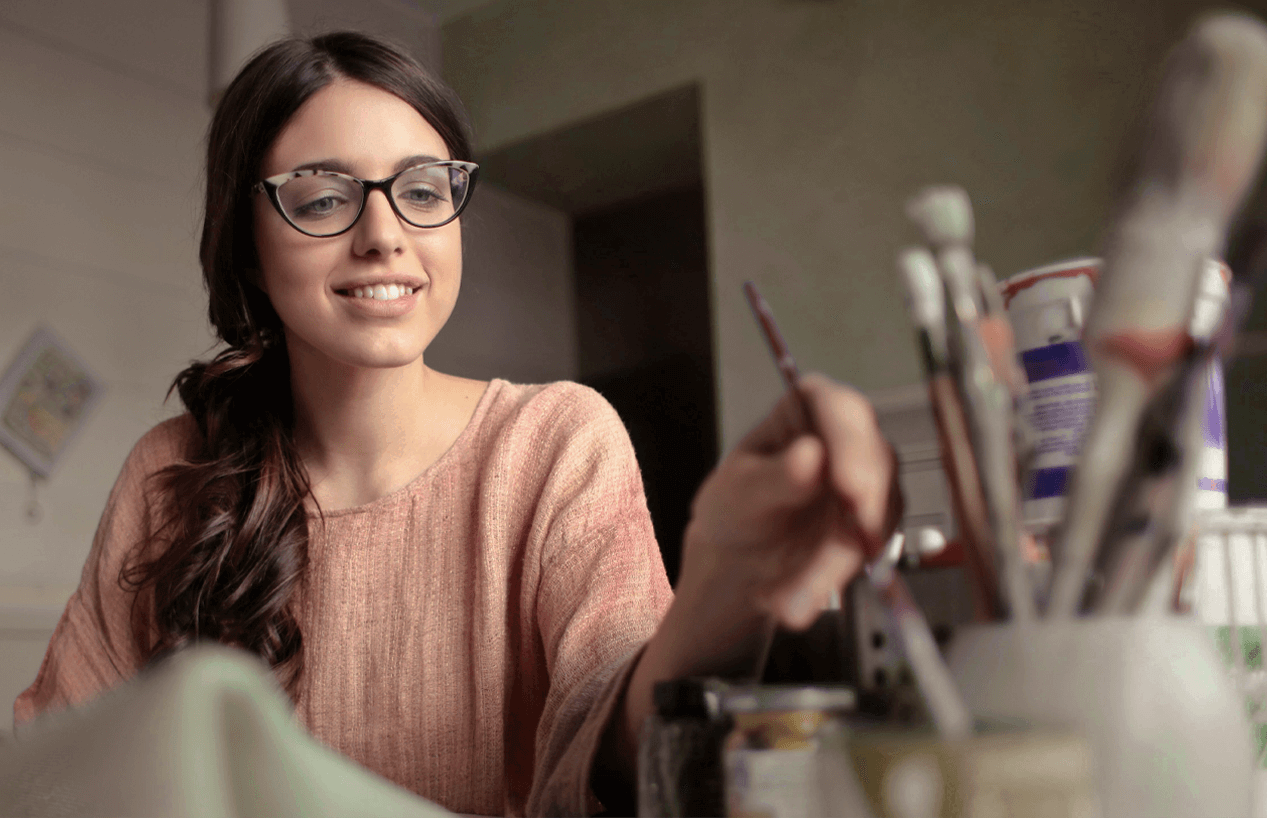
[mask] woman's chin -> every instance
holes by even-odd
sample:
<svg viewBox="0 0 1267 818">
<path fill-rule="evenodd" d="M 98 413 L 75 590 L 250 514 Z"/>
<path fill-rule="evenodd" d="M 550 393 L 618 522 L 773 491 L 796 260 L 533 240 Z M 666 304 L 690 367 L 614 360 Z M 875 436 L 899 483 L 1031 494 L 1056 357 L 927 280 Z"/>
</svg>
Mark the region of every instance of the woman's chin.
<svg viewBox="0 0 1267 818">
<path fill-rule="evenodd" d="M 423 349 L 414 347 L 408 348 L 379 347 L 375 348 L 344 348 L 324 350 L 309 348 L 316 355 L 302 355 L 311 362 L 308 366 L 301 364 L 302 369 L 313 369 L 317 371 L 325 371 L 330 375 L 335 377 L 340 370 L 388 370 L 404 368 L 421 364 Z M 292 349 L 292 366 L 296 363 Z"/>
<path fill-rule="evenodd" d="M 324 371 L 333 376 L 341 369 L 386 370 L 397 369 L 420 364 L 430 339 L 425 333 L 412 332 L 348 333 L 342 337 L 332 337 L 330 333 L 305 336 L 291 330 L 286 336 L 292 363 L 305 370 Z"/>
<path fill-rule="evenodd" d="M 362 369 L 383 370 L 398 369 L 420 364 L 422 359 L 422 350 L 414 350 L 402 351 L 377 351 L 367 354 L 353 356 L 347 361 L 350 365 Z"/>
</svg>

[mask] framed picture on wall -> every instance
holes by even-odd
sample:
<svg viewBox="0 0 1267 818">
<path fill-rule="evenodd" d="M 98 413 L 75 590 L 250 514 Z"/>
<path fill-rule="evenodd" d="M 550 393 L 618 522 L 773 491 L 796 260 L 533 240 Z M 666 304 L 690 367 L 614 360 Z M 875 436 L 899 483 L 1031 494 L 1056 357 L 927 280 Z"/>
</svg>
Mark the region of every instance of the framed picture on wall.
<svg viewBox="0 0 1267 818">
<path fill-rule="evenodd" d="M 82 359 L 48 328 L 43 326 L 36 329 L 0 379 L 0 443 L 37 475 L 47 477 L 65 452 L 70 442 L 79 431 L 104 392 L 104 384 L 89 368 Z"/>
</svg>

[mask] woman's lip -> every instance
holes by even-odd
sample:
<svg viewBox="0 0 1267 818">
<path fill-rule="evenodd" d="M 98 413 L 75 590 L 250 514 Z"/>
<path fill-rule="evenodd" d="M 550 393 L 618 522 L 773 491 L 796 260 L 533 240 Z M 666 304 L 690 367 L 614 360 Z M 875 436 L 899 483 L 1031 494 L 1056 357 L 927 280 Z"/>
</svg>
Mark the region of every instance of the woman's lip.
<svg viewBox="0 0 1267 818">
<path fill-rule="evenodd" d="M 395 285 L 407 287 L 416 290 L 421 287 L 425 286 L 426 281 L 408 277 L 397 277 L 395 278 L 353 282 L 333 288 L 338 292 L 351 292 L 358 288 L 372 288 L 380 285 L 384 286 Z"/>
<path fill-rule="evenodd" d="M 416 289 L 413 293 L 388 300 L 382 300 L 366 297 L 358 297 L 349 294 L 335 293 L 338 297 L 352 308 L 363 314 L 379 317 L 394 317 L 402 315 L 408 312 L 416 305 L 420 290 Z"/>
</svg>

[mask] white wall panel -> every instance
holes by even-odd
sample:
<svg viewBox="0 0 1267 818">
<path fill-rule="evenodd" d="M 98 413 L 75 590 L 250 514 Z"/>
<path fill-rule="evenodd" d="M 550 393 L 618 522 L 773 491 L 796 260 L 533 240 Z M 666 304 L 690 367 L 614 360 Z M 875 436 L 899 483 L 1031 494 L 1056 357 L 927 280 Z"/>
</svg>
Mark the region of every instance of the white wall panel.
<svg viewBox="0 0 1267 818">
<path fill-rule="evenodd" d="M 44 515 L 34 524 L 25 517 L 30 478 L 17 460 L 0 450 L 0 631 L 7 627 L 6 606 L 36 588 L 61 598 L 75 585 L 107 495 L 130 448 L 149 427 L 178 410 L 162 401 L 177 370 L 211 346 L 196 255 L 200 216 L 200 163 L 209 112 L 204 102 L 206 62 L 206 4 L 200 0 L 121 0 L 109 3 L 9 0 L 0 5 L 0 292 L 0 367 L 6 366 L 34 327 L 47 323 L 73 347 L 106 382 L 106 395 L 55 471 L 38 492 Z"/>
</svg>

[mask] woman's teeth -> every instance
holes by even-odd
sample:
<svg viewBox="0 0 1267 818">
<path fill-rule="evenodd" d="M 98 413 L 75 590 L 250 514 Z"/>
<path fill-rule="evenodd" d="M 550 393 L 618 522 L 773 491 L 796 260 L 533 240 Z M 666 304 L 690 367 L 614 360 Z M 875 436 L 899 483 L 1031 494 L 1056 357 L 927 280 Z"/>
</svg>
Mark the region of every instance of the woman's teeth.
<svg viewBox="0 0 1267 818">
<path fill-rule="evenodd" d="M 357 298 L 371 298 L 377 300 L 393 300 L 413 293 L 413 288 L 402 285 L 393 284 L 389 285 L 378 285 L 354 288 L 350 291 L 350 295 Z"/>
</svg>

